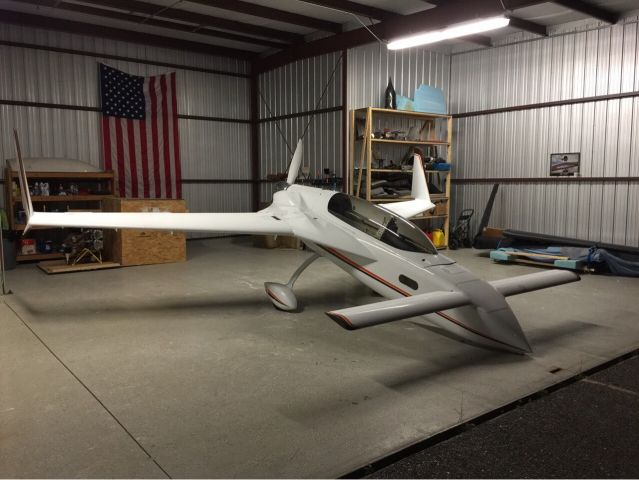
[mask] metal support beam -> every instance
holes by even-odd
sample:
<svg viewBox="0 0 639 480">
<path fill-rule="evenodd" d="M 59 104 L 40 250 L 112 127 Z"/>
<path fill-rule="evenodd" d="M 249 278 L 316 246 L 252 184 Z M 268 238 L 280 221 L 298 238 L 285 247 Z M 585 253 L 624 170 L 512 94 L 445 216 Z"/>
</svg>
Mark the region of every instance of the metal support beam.
<svg viewBox="0 0 639 480">
<path fill-rule="evenodd" d="M 547 30 L 546 26 L 527 20 L 519 18 L 510 14 L 504 14 L 511 21 L 509 26 L 517 29 L 526 31 L 542 36 L 547 36 Z M 447 0 L 426 0 L 428 3 L 439 7 L 445 4 Z M 509 9 L 515 8 L 510 5 L 511 2 L 506 2 L 505 4 Z"/>
<path fill-rule="evenodd" d="M 149 3 L 136 0 L 84 0 L 84 3 L 88 3 L 100 6 L 118 9 L 127 12 L 134 12 L 151 16 L 180 21 L 203 26 L 239 32 L 244 35 L 257 36 L 280 40 L 287 43 L 299 43 L 304 41 L 303 36 L 295 33 L 251 24 L 208 15 L 204 15 L 197 13 L 175 8 L 161 8 L 156 4 Z"/>
<path fill-rule="evenodd" d="M 388 19 L 400 16 L 400 15 L 394 12 L 362 4 L 348 0 L 300 0 L 306 3 L 314 4 L 332 9 L 378 20 L 388 20 Z"/>
<path fill-rule="evenodd" d="M 490 37 L 482 35 L 476 34 L 474 35 L 469 35 L 462 37 L 458 38 L 457 40 L 469 42 L 477 44 L 483 46 L 488 47 L 492 47 L 492 41 Z"/>
<path fill-rule="evenodd" d="M 499 0 L 475 0 L 471 3 L 463 0 L 450 0 L 445 4 L 439 7 L 404 16 L 395 17 L 371 26 L 370 29 L 379 37 L 386 40 L 400 37 L 415 33 L 441 28 L 447 25 L 469 21 L 482 16 L 493 16 L 503 13 L 503 8 Z M 263 72 L 297 60 L 355 47 L 375 42 L 374 38 L 366 28 L 360 28 L 322 39 L 295 46 L 256 61 L 255 66 L 257 72 Z M 516 0 L 519 6 L 528 6 L 536 4 L 547 3 L 543 0 Z"/>
<path fill-rule="evenodd" d="M 343 30 L 341 24 L 316 18 L 294 13 L 240 0 L 187 0 L 187 1 L 203 5 L 269 19 L 328 32 L 339 33 Z"/>
<path fill-rule="evenodd" d="M 92 15 L 126 21 L 138 24 L 142 23 L 149 25 L 183 32 L 194 33 L 211 37 L 232 40 L 252 44 L 263 45 L 283 49 L 287 44 L 270 40 L 246 36 L 228 32 L 201 27 L 197 25 L 191 25 L 154 18 L 150 18 L 141 14 L 137 14 L 125 13 L 109 9 L 100 8 L 58 0 L 21 0 L 22 2 L 42 6 Z"/>
<path fill-rule="evenodd" d="M 513 28 L 529 32 L 537 35 L 544 36 L 548 35 L 547 31 L 547 27 L 544 25 L 510 15 L 507 14 L 506 16 L 510 21 L 509 26 Z"/>
<path fill-rule="evenodd" d="M 251 135 L 251 167 L 252 193 L 252 203 L 253 211 L 258 211 L 260 204 L 260 196 L 261 186 L 259 181 L 260 175 L 260 165 L 259 144 L 260 140 L 259 131 L 260 127 L 259 122 L 259 75 L 253 71 L 250 83 L 250 105 L 251 125 L 250 129 Z"/>
<path fill-rule="evenodd" d="M 0 10 L 0 22 L 23 25 L 101 37 L 131 42 L 203 53 L 211 55 L 218 55 L 251 60 L 257 56 L 254 52 L 223 47 L 197 42 L 150 34 L 129 30 L 107 27 L 96 24 L 65 20 L 56 18 L 53 22 L 50 17 L 5 10 Z"/>
<path fill-rule="evenodd" d="M 349 122 L 347 101 L 348 79 L 348 50 L 344 49 L 342 52 L 342 65 L 341 69 L 342 76 L 341 80 L 342 84 L 341 98 L 342 110 L 342 170 L 341 174 L 342 180 L 342 192 L 348 192 L 347 186 L 348 184 L 347 179 L 349 175 L 348 164 L 348 150 Z"/>
<path fill-rule="evenodd" d="M 554 3 L 597 19 L 614 25 L 619 19 L 620 15 L 600 6 L 587 3 L 581 0 L 553 0 Z"/>
</svg>

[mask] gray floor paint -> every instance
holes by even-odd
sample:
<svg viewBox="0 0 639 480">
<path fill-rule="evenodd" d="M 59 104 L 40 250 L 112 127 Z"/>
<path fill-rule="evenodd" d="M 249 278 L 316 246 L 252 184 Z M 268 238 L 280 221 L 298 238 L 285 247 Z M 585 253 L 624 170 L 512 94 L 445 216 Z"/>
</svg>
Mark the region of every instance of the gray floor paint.
<svg viewBox="0 0 639 480">
<path fill-rule="evenodd" d="M 344 331 L 322 313 L 329 309 L 380 300 L 326 260 L 317 261 L 302 276 L 295 287 L 305 311 L 295 314 L 274 311 L 263 290 L 263 281 L 285 281 L 308 252 L 254 249 L 248 239 L 220 239 L 189 242 L 189 262 L 183 263 L 48 276 L 32 265 L 22 265 L 7 275 L 13 293 L 0 308 L 0 477 L 155 477 L 167 474 L 174 477 L 331 477 L 343 474 L 428 436 L 639 347 L 639 320 L 636 310 L 639 279 L 585 276 L 581 282 L 509 299 L 535 351 L 529 357 L 486 351 L 437 335 L 419 321 L 405 321 L 355 332 Z M 467 249 L 449 254 L 488 280 L 537 271 L 530 267 L 497 265 Z"/>
</svg>

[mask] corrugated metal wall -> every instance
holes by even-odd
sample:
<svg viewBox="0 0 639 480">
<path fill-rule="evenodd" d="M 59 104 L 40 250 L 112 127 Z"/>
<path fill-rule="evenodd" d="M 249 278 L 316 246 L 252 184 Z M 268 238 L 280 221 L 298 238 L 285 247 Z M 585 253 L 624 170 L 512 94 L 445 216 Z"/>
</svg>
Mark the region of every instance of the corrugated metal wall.
<svg viewBox="0 0 639 480">
<path fill-rule="evenodd" d="M 98 58 L 87 56 L 0 45 L 0 99 L 48 103 L 59 103 L 77 106 L 98 107 Z M 0 105 L 0 159 L 15 157 L 11 133 L 13 127 L 18 128 L 25 156 L 54 156 L 76 158 L 97 165 L 101 164 L 99 117 L 98 112 Z M 183 179 L 250 179 L 250 124 L 179 119 L 182 169 Z M 0 40 L 64 48 L 240 73 L 248 73 L 249 65 L 244 61 L 190 53 L 78 35 L 0 24 Z M 180 114 L 241 119 L 250 119 L 250 79 L 181 69 L 177 69 L 178 107 Z M 191 211 L 228 211 L 230 207 L 250 210 L 250 185 L 184 185 L 184 195 Z M 105 63 L 133 74 L 150 75 L 168 72 L 170 68 L 125 61 L 105 59 Z"/>
<path fill-rule="evenodd" d="M 488 49 L 452 55 L 450 107 L 453 114 L 480 110 L 635 91 L 639 91 L 639 32 L 635 18 L 623 24 L 573 32 L 559 31 L 557 36 Z M 581 175 L 585 177 L 619 177 L 639 175 L 639 133 L 638 128 L 639 98 L 627 98 L 461 118 L 455 122 L 454 139 L 455 164 L 453 177 L 470 179 L 503 177 L 512 178 L 548 177 L 550 153 L 581 152 Z M 521 183 L 501 185 L 491 224 L 530 231 L 629 245 L 639 246 L 639 184 L 621 181 L 571 184 Z M 463 184 L 453 188 L 453 205 L 456 213 L 462 208 L 473 208 L 482 213 L 492 185 L 480 184 Z"/>
<path fill-rule="evenodd" d="M 348 55 L 348 86 L 347 93 L 349 110 L 364 107 L 384 107 L 384 93 L 390 76 L 392 78 L 396 92 L 401 95 L 412 98 L 417 87 L 422 84 L 426 84 L 442 89 L 446 95 L 448 88 L 450 69 L 450 55 L 418 48 L 403 50 L 389 50 L 385 47 L 375 43 L 349 50 Z"/>
<path fill-rule="evenodd" d="M 259 118 L 263 119 L 275 116 L 294 114 L 319 109 L 342 106 L 342 64 L 340 60 L 341 52 L 330 54 L 298 61 L 260 75 L 259 80 L 259 88 L 264 98 L 259 100 Z M 278 121 L 260 122 L 260 178 L 265 179 L 269 173 L 285 172 L 292 155 L 277 128 L 278 124 L 293 151 L 307 123 L 312 119 L 309 129 L 304 141 L 304 156 L 303 165 L 309 165 L 311 173 L 315 175 L 327 168 L 341 176 L 342 172 L 342 111 L 335 111 L 313 115 L 305 115 Z M 261 202 L 271 202 L 274 184 L 263 184 L 261 190 Z M 321 103 L 316 105 L 336 65 L 334 76 Z M 266 108 L 264 100 L 269 104 Z"/>
</svg>

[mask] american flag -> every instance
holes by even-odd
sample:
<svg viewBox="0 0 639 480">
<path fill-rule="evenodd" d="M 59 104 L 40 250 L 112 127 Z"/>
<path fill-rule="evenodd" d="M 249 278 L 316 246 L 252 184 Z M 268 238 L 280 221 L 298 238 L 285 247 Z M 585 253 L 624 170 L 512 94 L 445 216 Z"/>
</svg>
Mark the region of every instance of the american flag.
<svg viewBox="0 0 639 480">
<path fill-rule="evenodd" d="M 175 73 L 146 77 L 131 75 L 100 63 L 100 85 L 102 112 L 102 139 L 105 169 L 114 171 L 117 192 L 123 198 L 181 198 L 181 180 Z"/>
</svg>

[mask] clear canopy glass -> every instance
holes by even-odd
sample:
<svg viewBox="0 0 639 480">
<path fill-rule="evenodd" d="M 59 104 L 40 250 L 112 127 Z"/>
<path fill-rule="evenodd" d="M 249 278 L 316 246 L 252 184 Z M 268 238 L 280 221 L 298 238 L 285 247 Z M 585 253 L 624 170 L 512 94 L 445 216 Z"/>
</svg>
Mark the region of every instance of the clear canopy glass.
<svg viewBox="0 0 639 480">
<path fill-rule="evenodd" d="M 329 212 L 344 222 L 370 236 L 375 238 L 392 247 L 405 251 L 424 253 L 437 255 L 437 250 L 428 237 L 412 223 L 382 207 L 361 199 L 342 193 L 336 193 L 330 200 L 328 206 Z"/>
</svg>

